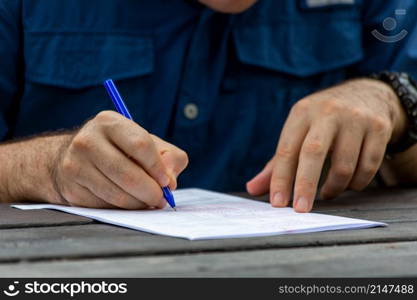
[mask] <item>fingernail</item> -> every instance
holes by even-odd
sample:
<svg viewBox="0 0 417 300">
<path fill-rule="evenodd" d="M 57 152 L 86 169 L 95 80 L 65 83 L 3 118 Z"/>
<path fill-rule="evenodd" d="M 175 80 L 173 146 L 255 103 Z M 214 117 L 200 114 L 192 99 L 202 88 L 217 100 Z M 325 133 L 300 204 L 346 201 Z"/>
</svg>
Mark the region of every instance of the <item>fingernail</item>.
<svg viewBox="0 0 417 300">
<path fill-rule="evenodd" d="M 160 177 L 160 183 L 163 187 L 168 186 L 170 182 L 170 178 L 167 176 L 169 175 L 163 174 Z"/>
<path fill-rule="evenodd" d="M 309 204 L 308 200 L 304 197 L 299 197 L 296 203 L 296 206 L 297 210 L 303 212 L 307 212 L 309 209 Z"/>
<path fill-rule="evenodd" d="M 279 192 L 275 193 L 275 194 L 273 198 L 273 204 L 277 206 L 282 206 L 284 201 L 282 193 Z"/>
</svg>

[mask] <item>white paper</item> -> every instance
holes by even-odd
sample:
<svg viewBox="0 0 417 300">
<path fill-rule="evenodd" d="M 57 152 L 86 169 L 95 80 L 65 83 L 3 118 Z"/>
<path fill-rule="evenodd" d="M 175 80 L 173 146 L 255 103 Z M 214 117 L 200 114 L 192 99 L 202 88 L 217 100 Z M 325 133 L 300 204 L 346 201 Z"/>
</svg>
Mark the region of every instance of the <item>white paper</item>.
<svg viewBox="0 0 417 300">
<path fill-rule="evenodd" d="M 367 228 L 387 225 L 382 223 L 343 217 L 312 213 L 297 213 L 291 208 L 273 208 L 270 204 L 214 192 L 198 189 L 181 189 L 173 192 L 177 206 L 177 212 L 168 206 L 161 210 L 144 210 L 136 211 L 117 209 L 96 209 L 47 204 L 21 205 L 13 205 L 13 207 L 25 210 L 36 209 L 54 209 L 77 215 L 88 217 L 103 222 L 151 233 L 195 240 L 267 236 L 283 234 L 313 232 L 333 230 Z"/>
</svg>

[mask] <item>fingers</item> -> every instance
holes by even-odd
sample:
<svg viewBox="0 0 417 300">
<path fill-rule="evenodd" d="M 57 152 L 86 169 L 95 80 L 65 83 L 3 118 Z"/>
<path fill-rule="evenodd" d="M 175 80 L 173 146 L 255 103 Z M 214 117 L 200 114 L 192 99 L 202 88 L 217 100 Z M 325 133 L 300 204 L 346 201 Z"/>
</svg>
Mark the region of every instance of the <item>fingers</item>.
<svg viewBox="0 0 417 300">
<path fill-rule="evenodd" d="M 110 180 L 94 166 L 90 167 L 92 168 L 85 169 L 84 174 L 80 174 L 77 180 L 80 185 L 84 186 L 90 190 L 94 195 L 106 202 L 110 204 L 114 207 L 126 209 L 144 209 L 150 207 L 156 207 L 161 208 L 165 205 L 162 201 L 158 201 L 152 204 L 149 202 L 147 203 L 136 198 L 122 189 Z"/>
<path fill-rule="evenodd" d="M 338 128 L 327 121 L 312 125 L 303 143 L 300 153 L 294 187 L 294 209 L 298 212 L 308 212 L 311 210 L 315 197 L 319 180 L 324 163 Z"/>
<path fill-rule="evenodd" d="M 248 193 L 254 196 L 262 195 L 268 192 L 269 190 L 271 180 L 272 172 L 274 164 L 273 165 L 273 160 L 270 160 L 261 172 L 257 174 L 254 178 L 247 182 L 246 186 Z"/>
<path fill-rule="evenodd" d="M 321 192 L 323 198 L 334 197 L 349 187 L 358 190 L 362 189 L 368 185 L 381 165 L 384 155 L 386 145 L 395 134 L 393 130 L 399 126 L 394 114 L 392 105 L 396 102 L 390 97 L 385 98 L 381 90 L 382 86 L 376 87 L 370 86 L 368 82 L 359 80 L 345 83 L 313 94 L 296 103 L 290 113 L 282 133 L 274 160 L 270 186 L 271 202 L 274 206 L 282 206 L 287 204 L 290 196 L 291 188 L 294 182 L 294 209 L 299 212 L 305 212 L 311 209 L 322 170 L 324 161 L 331 149 L 331 168 Z M 256 192 L 261 192 L 265 190 L 262 185 L 263 181 L 268 177 L 269 170 L 263 170 L 249 185 L 249 190 Z"/>
<path fill-rule="evenodd" d="M 371 133 L 368 133 L 364 141 L 361 153 L 359 158 L 359 162 L 353 177 L 350 183 L 349 187 L 354 190 L 359 191 L 364 189 L 371 182 L 375 175 L 378 171 L 381 165 L 384 158 L 386 146 L 388 142 L 389 138 L 385 131 L 382 133 L 375 132 Z"/>
<path fill-rule="evenodd" d="M 111 145 L 105 146 L 103 145 L 100 156 L 94 154 L 90 159 L 95 167 L 111 182 L 119 188 L 119 190 L 124 191 L 128 194 L 134 196 L 130 199 L 127 194 L 119 199 L 113 200 L 119 203 L 125 203 L 124 207 L 141 207 L 140 202 L 146 203 L 148 206 L 155 207 L 163 207 L 164 203 L 162 190 L 160 185 L 139 166 L 134 162 L 128 158 L 116 148 Z M 111 160 L 107 159 L 111 156 Z M 117 194 L 120 195 L 121 191 Z M 136 204 L 132 202 L 137 202 Z"/>
<path fill-rule="evenodd" d="M 282 131 L 275 156 L 270 185 L 270 201 L 273 206 L 278 207 L 283 207 L 287 205 L 290 199 L 295 175 L 297 170 L 298 158 L 302 143 L 309 128 L 309 124 L 305 117 L 307 106 L 302 102 L 300 102 L 292 109 Z"/>
<path fill-rule="evenodd" d="M 69 204 L 72 206 L 99 208 L 114 208 L 116 207 L 98 197 L 91 192 L 86 188 L 78 184 L 72 185 L 71 191 L 65 192 L 65 197 Z"/>
<path fill-rule="evenodd" d="M 157 207 L 161 208 L 165 206 L 165 203 L 158 194 L 161 189 L 155 182 L 154 184 L 157 188 L 157 196 L 142 196 L 147 198 L 145 199 L 137 198 L 127 192 L 112 181 L 91 163 L 91 161 L 83 157 L 78 158 L 66 158 L 63 162 L 63 174 L 67 183 L 63 186 L 67 187 L 61 192 L 64 198 L 74 206 L 74 203 L 79 204 L 79 201 L 85 201 L 84 198 L 85 193 L 74 193 L 74 183 L 88 189 L 94 196 L 92 199 L 99 199 L 105 202 L 112 207 L 115 207 L 127 209 L 143 209 L 149 207 Z M 82 206 L 93 207 L 105 207 L 96 201 L 94 202 L 88 201 Z M 150 178 L 146 173 L 146 178 Z"/>
<path fill-rule="evenodd" d="M 108 195 L 114 195 L 111 197 L 103 197 L 103 199 L 120 207 L 129 208 L 137 208 L 142 207 L 141 202 L 153 207 L 163 207 L 161 186 L 139 166 L 133 161 L 127 157 L 104 137 L 96 132 L 95 136 L 89 136 L 85 137 L 83 133 L 73 139 L 72 145 L 62 163 L 62 167 L 64 172 L 64 177 L 70 177 L 77 181 L 80 178 L 84 178 L 89 169 L 96 168 L 111 182 L 126 193 L 107 192 Z M 94 189 L 93 185 L 102 186 L 103 179 L 96 176 L 92 176 L 93 182 L 89 188 Z M 129 195 L 134 196 L 129 198 Z M 115 200 L 112 198 L 116 196 Z"/>
<path fill-rule="evenodd" d="M 162 161 L 160 153 L 157 150 L 153 141 L 148 132 L 132 121 L 125 118 L 114 112 L 102 112 L 96 117 L 105 129 L 104 132 L 107 137 L 119 148 L 124 152 L 126 156 L 130 157 L 134 160 L 152 177 L 158 182 L 160 186 L 167 186 L 170 181 L 165 165 Z"/>
<path fill-rule="evenodd" d="M 343 192 L 348 186 L 354 174 L 358 161 L 364 136 L 364 132 L 357 126 L 350 126 L 350 128 L 342 129 L 339 133 L 332 151 L 331 160 L 331 167 L 328 173 L 324 184 L 321 189 L 321 199 L 327 199 L 334 198 Z"/>
<path fill-rule="evenodd" d="M 171 188 L 176 188 L 176 178 L 184 169 L 189 161 L 185 152 L 170 144 L 153 137 L 138 125 L 114 112 L 102 112 L 82 127 L 74 137 L 60 159 L 56 181 L 57 191 L 67 200 L 63 192 L 76 203 L 80 201 L 70 190 L 74 182 L 90 191 L 96 202 L 86 202 L 86 204 L 95 207 L 104 205 L 96 199 L 106 202 L 113 207 L 117 207 L 129 209 L 142 209 L 148 207 L 162 208 L 166 205 L 161 187 L 169 184 Z M 88 193 L 80 191 L 77 195 L 82 195 L 81 200 Z M 157 140 L 158 146 L 153 140 Z"/>
</svg>

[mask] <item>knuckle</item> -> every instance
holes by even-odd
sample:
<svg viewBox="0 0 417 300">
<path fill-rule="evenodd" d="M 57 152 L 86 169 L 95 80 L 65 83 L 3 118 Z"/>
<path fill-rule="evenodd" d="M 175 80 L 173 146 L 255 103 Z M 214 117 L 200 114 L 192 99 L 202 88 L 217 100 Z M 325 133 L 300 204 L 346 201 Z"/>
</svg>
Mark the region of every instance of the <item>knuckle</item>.
<svg viewBox="0 0 417 300">
<path fill-rule="evenodd" d="M 271 181 L 270 188 L 271 191 L 283 191 L 288 190 L 288 184 L 290 181 L 292 179 L 287 176 L 283 176 L 277 175 L 275 176 L 273 176 Z"/>
<path fill-rule="evenodd" d="M 388 121 L 384 118 L 379 116 L 375 117 L 374 116 L 371 120 L 371 124 L 372 130 L 378 133 L 385 133 L 390 130 L 390 125 Z"/>
<path fill-rule="evenodd" d="M 79 173 L 79 169 L 78 164 L 71 159 L 69 158 L 64 158 L 62 162 L 62 170 L 67 174 L 72 175 L 76 175 Z"/>
<path fill-rule="evenodd" d="M 354 171 L 354 168 L 351 166 L 347 164 L 338 164 L 340 165 L 336 165 L 334 169 L 334 176 L 335 176 L 342 179 L 346 179 L 351 177 Z"/>
<path fill-rule="evenodd" d="M 150 142 L 150 138 L 146 138 L 146 136 L 141 135 L 141 136 L 134 138 L 131 141 L 132 146 L 134 149 L 143 150 L 141 151 L 148 149 L 148 148 L 151 144 Z"/>
<path fill-rule="evenodd" d="M 378 169 L 378 167 L 374 164 L 369 163 L 364 165 L 363 165 L 360 171 L 363 177 L 366 178 L 371 178 L 377 173 Z"/>
<path fill-rule="evenodd" d="M 361 109 L 357 107 L 350 107 L 349 109 L 349 113 L 350 117 L 356 118 L 358 119 L 362 119 L 365 115 L 364 111 Z"/>
<path fill-rule="evenodd" d="M 325 149 L 323 143 L 319 140 L 312 140 L 303 145 L 302 153 L 306 155 L 312 155 L 310 156 L 320 157 L 324 155 L 325 155 Z"/>
<path fill-rule="evenodd" d="M 366 113 L 362 110 L 356 107 L 351 107 L 349 110 L 349 114 L 352 119 L 357 120 L 362 120 L 367 118 Z"/>
<path fill-rule="evenodd" d="M 278 169 L 273 169 L 271 179 L 271 188 L 275 190 L 277 189 L 284 188 L 288 186 L 289 182 L 291 182 L 292 178 L 289 174 L 288 172 L 283 172 L 276 170 Z"/>
<path fill-rule="evenodd" d="M 314 190 L 316 186 L 314 182 L 310 179 L 306 178 L 299 178 L 296 183 L 297 186 L 297 190 L 310 191 Z"/>
<path fill-rule="evenodd" d="M 92 145 L 92 139 L 90 139 L 86 133 L 80 132 L 80 133 L 76 135 L 72 141 L 71 145 L 75 150 L 79 150 L 83 151 L 86 150 L 90 150 Z"/>
<path fill-rule="evenodd" d="M 294 105 L 292 109 L 291 108 L 292 113 L 299 115 L 303 115 L 307 114 L 311 107 L 311 100 L 307 99 L 304 99 L 297 101 Z"/>
<path fill-rule="evenodd" d="M 290 145 L 286 144 L 281 146 L 279 146 L 277 150 L 277 157 L 280 159 L 288 160 L 292 158 L 293 157 L 295 152 Z"/>
<path fill-rule="evenodd" d="M 332 116 L 338 112 L 342 109 L 342 105 L 337 101 L 332 99 L 333 100 L 328 100 L 323 103 L 322 114 L 326 116 Z"/>
<path fill-rule="evenodd" d="M 117 118 L 120 116 L 119 114 L 113 111 L 102 111 L 96 115 L 94 119 L 96 121 L 99 123 L 103 123 L 115 120 Z"/>
<path fill-rule="evenodd" d="M 384 153 L 372 153 L 369 158 L 370 164 L 376 166 L 377 169 L 382 162 L 383 157 Z"/>
</svg>

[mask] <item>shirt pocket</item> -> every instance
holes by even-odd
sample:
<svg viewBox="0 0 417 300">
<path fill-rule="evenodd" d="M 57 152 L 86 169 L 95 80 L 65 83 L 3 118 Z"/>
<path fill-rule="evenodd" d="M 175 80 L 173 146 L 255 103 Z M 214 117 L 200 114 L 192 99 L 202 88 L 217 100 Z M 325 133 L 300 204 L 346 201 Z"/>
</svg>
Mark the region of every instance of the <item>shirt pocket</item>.
<svg viewBox="0 0 417 300">
<path fill-rule="evenodd" d="M 359 62 L 364 56 L 362 45 L 362 28 L 360 18 L 360 4 L 323 7 L 319 9 L 302 5 L 306 1 L 283 0 L 285 1 L 263 1 L 246 13 L 236 17 L 234 21 L 233 38 L 238 58 L 242 63 L 256 66 L 300 77 L 306 77 L 338 69 Z"/>
<path fill-rule="evenodd" d="M 62 87 L 70 89 L 79 89 L 99 85 L 107 78 L 118 80 L 141 76 L 152 73 L 154 66 L 154 56 L 153 39 L 149 36 L 139 36 L 124 34 L 100 33 L 53 33 L 31 32 L 25 34 L 25 46 L 24 50 L 25 64 L 25 77 L 27 81 L 39 84 Z"/>
</svg>

